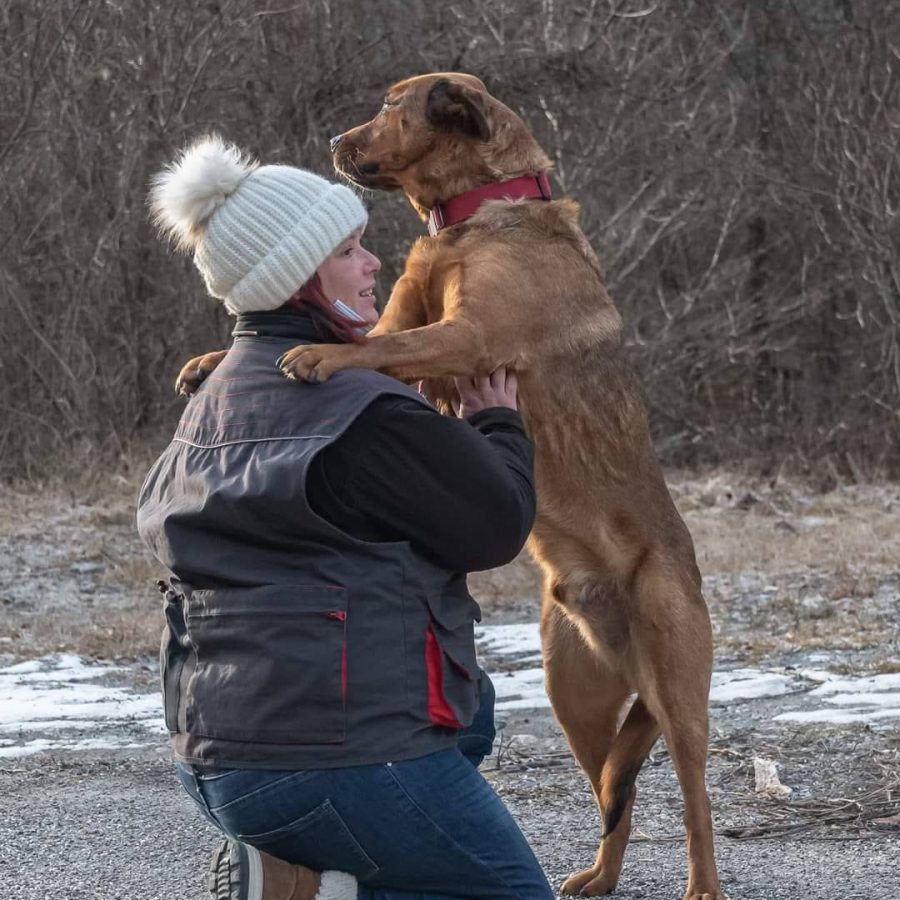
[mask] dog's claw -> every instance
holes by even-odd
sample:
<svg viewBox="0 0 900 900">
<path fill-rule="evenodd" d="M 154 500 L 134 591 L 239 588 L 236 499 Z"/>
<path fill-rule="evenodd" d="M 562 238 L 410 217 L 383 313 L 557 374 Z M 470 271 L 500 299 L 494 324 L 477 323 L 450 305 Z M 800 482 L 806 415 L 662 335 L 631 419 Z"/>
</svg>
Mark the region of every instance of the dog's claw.
<svg viewBox="0 0 900 900">
<path fill-rule="evenodd" d="M 326 345 L 304 345 L 285 352 L 278 362 L 280 368 L 285 377 L 313 385 L 323 384 L 333 373 L 341 368 L 338 362 L 343 348 Z"/>
<path fill-rule="evenodd" d="M 186 397 L 191 397 L 214 371 L 225 357 L 228 352 L 223 350 L 209 353 L 189 360 L 179 373 L 175 383 L 176 394 Z"/>
</svg>

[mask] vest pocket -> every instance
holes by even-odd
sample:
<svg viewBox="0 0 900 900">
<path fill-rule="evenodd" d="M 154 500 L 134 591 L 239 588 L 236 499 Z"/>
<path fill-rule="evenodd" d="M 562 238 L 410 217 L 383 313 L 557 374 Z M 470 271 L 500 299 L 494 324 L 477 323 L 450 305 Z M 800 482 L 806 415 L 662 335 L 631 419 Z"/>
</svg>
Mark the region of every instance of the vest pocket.
<svg viewBox="0 0 900 900">
<path fill-rule="evenodd" d="M 478 686 L 479 671 L 475 657 L 473 627 L 471 622 L 452 629 L 445 628 L 432 616 L 427 627 L 425 649 L 425 657 L 428 691 L 428 718 L 435 724 L 455 728 L 465 727 L 471 724 L 479 705 Z"/>
<path fill-rule="evenodd" d="M 192 734 L 225 740 L 298 745 L 341 742 L 345 739 L 347 690 L 346 592 L 339 587 L 282 585 L 256 588 L 194 591 L 188 601 L 186 623 L 197 660 L 186 686 L 186 730 Z"/>
<path fill-rule="evenodd" d="M 169 588 L 165 593 L 164 607 L 165 625 L 161 638 L 160 659 L 161 682 L 164 710 L 165 726 L 170 733 L 177 733 L 179 729 L 179 717 L 181 693 L 179 687 L 185 665 L 192 653 L 189 640 L 187 636 L 183 604 L 185 596 Z"/>
</svg>

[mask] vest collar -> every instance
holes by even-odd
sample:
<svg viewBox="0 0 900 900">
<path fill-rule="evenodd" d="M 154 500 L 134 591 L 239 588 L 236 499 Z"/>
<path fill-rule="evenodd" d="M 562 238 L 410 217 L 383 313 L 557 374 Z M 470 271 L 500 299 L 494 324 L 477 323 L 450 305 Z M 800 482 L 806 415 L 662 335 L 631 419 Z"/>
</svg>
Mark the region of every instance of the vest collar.
<svg viewBox="0 0 900 900">
<path fill-rule="evenodd" d="M 434 236 L 442 229 L 459 223 L 473 216 L 485 201 L 493 199 L 540 199 L 548 201 L 552 199 L 551 187 L 546 172 L 542 172 L 535 174 L 528 174 L 511 179 L 479 186 L 435 205 L 430 211 L 428 222 L 428 234 Z"/>
<path fill-rule="evenodd" d="M 234 338 L 251 337 L 287 337 L 317 343 L 326 339 L 308 312 L 304 310 L 290 307 L 282 307 L 275 310 L 242 313 L 238 315 L 232 334 Z"/>
</svg>

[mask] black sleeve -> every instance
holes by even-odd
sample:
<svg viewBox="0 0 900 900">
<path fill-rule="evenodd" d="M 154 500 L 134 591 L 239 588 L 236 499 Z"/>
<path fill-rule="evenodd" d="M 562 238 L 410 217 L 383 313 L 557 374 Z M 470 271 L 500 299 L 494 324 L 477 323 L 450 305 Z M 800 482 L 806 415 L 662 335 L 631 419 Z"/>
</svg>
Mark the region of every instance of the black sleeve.
<svg viewBox="0 0 900 900">
<path fill-rule="evenodd" d="M 482 411 L 465 420 L 445 416 L 408 398 L 384 395 L 373 402 L 338 439 L 315 458 L 306 481 L 309 503 L 318 514 L 352 536 L 369 541 L 408 540 L 421 552 L 452 571 L 468 572 L 496 567 L 512 560 L 522 548 L 534 520 L 533 449 L 516 411 L 497 408 Z"/>
</svg>

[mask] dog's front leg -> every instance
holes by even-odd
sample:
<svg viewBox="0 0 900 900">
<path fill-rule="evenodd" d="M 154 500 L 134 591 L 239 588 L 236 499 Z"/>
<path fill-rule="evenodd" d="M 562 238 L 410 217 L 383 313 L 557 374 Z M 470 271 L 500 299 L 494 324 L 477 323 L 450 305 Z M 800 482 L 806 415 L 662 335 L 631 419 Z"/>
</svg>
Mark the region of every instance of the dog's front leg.
<svg viewBox="0 0 900 900">
<path fill-rule="evenodd" d="M 380 335 L 415 329 L 427 325 L 427 317 L 424 299 L 424 289 L 418 280 L 406 274 L 397 281 L 392 291 L 391 295 L 379 320 L 369 333 L 370 338 Z"/>
<path fill-rule="evenodd" d="M 402 380 L 411 381 L 432 377 L 473 374 L 486 374 L 505 361 L 490 359 L 481 329 L 463 317 L 455 317 L 423 327 L 397 333 L 374 335 L 361 344 L 324 345 L 301 345 L 287 352 L 282 359 L 281 368 L 288 377 L 314 383 L 323 382 L 335 372 L 347 368 L 372 368 Z"/>
</svg>

